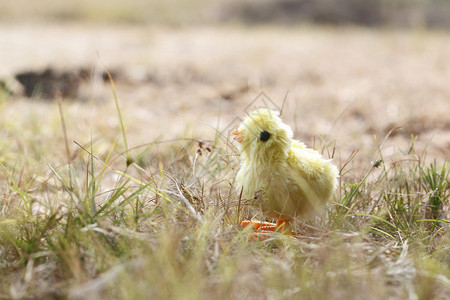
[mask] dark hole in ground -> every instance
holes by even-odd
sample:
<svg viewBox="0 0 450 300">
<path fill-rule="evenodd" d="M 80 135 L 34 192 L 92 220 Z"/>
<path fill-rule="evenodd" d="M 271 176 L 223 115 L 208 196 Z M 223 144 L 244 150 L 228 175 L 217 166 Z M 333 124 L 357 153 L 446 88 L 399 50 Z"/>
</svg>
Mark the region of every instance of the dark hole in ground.
<svg viewBox="0 0 450 300">
<path fill-rule="evenodd" d="M 68 98 L 73 98 L 77 97 L 81 81 L 85 77 L 84 71 L 67 71 L 59 72 L 50 68 L 48 68 L 41 72 L 33 71 L 29 71 L 18 73 L 15 77 L 24 88 L 25 95 L 28 97 L 35 97 L 52 100 L 59 97 Z"/>
</svg>

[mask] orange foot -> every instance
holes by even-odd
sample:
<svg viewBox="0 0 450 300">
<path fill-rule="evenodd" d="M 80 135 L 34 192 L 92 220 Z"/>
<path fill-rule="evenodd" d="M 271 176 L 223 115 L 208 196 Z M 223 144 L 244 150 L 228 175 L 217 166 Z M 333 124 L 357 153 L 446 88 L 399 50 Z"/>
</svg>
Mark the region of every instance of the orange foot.
<svg viewBox="0 0 450 300">
<path fill-rule="evenodd" d="M 291 229 L 290 221 L 288 220 L 278 219 L 276 223 L 267 222 L 263 222 L 255 220 L 246 220 L 241 222 L 241 226 L 245 228 L 249 227 L 253 227 L 254 232 L 249 236 L 253 239 L 260 240 L 264 240 L 270 237 L 273 232 L 277 232 L 282 233 L 286 235 L 294 235 Z"/>
</svg>

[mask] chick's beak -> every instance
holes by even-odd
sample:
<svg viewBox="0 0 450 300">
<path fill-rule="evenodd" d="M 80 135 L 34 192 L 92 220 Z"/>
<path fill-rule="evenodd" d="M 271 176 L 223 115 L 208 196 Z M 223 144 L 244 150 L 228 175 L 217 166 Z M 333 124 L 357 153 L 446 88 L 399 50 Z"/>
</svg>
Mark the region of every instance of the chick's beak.
<svg viewBox="0 0 450 300">
<path fill-rule="evenodd" d="M 235 130 L 231 133 L 235 135 L 234 140 L 235 140 L 239 143 L 243 143 L 242 142 L 244 138 L 243 133 L 239 131 L 237 129 Z"/>
</svg>

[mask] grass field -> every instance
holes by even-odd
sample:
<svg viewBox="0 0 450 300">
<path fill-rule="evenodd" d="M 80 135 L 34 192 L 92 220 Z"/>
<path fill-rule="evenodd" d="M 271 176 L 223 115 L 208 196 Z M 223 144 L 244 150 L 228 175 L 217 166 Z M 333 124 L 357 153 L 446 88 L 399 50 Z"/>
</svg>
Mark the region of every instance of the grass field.
<svg viewBox="0 0 450 300">
<path fill-rule="evenodd" d="M 284 27 L 201 26 L 185 28 L 154 26 L 13 25 L 0 26 L 1 54 L 5 59 L 0 75 L 15 93 L 0 93 L 0 299 L 362 299 L 446 299 L 450 298 L 449 167 L 450 132 L 449 36 L 437 31 L 316 27 L 312 26 Z M 307 223 L 297 220 L 294 225 L 298 238 L 276 235 L 263 242 L 249 240 L 248 233 L 238 225 L 244 218 L 263 218 L 260 212 L 248 206 L 246 199 L 240 199 L 234 178 L 239 166 L 238 151 L 228 134 L 245 114 L 246 106 L 268 105 L 281 107 L 285 97 L 284 120 L 294 128 L 296 137 L 333 159 L 341 172 L 339 188 L 322 216 Z M 61 69 L 91 68 L 93 76 L 82 85 L 78 98 L 55 101 L 23 97 L 12 74 L 25 69 L 42 69 L 49 66 Z M 113 72 L 114 86 L 95 77 L 106 67 Z M 32 53 L 23 41 L 34 44 Z"/>
</svg>

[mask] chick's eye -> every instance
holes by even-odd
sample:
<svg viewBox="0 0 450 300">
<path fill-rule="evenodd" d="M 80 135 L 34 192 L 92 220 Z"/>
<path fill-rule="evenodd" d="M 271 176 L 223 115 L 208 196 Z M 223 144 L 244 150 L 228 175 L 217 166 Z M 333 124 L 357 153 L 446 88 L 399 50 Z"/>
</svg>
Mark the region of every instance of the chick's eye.
<svg viewBox="0 0 450 300">
<path fill-rule="evenodd" d="M 267 141 L 270 137 L 270 133 L 266 131 L 262 131 L 260 134 L 260 140 L 265 141 L 263 142 Z"/>
</svg>

